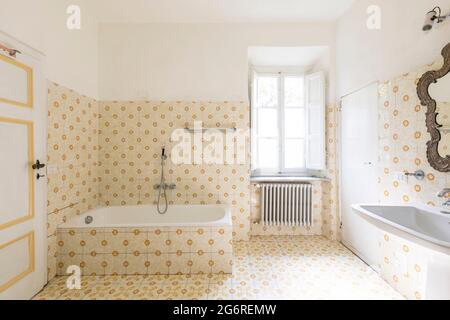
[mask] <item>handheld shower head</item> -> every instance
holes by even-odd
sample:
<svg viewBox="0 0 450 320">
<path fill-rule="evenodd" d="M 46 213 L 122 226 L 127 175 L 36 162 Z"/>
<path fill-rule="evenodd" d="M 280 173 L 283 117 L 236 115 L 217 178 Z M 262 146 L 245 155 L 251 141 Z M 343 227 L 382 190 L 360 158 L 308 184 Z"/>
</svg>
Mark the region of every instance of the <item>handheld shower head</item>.
<svg viewBox="0 0 450 320">
<path fill-rule="evenodd" d="M 166 151 L 165 153 L 165 148 L 163 145 L 162 149 L 162 153 L 161 156 L 162 160 L 166 160 L 167 158 Z"/>
</svg>

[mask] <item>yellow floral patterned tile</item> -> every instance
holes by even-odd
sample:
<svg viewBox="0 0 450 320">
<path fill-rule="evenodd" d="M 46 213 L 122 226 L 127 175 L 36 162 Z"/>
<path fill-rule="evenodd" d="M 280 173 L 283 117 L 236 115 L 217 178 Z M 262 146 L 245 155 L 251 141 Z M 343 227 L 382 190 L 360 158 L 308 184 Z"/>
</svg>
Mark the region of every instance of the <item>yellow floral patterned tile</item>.
<svg viewBox="0 0 450 320">
<path fill-rule="evenodd" d="M 144 299 L 237 299 L 241 300 L 254 299 L 280 300 L 285 299 L 402 299 L 403 297 L 394 290 L 375 273 L 340 244 L 332 242 L 321 237 L 305 238 L 266 238 L 262 237 L 255 240 L 235 244 L 244 254 L 233 257 L 234 263 L 233 274 L 167 275 L 121 276 L 108 275 L 104 276 L 82 277 L 82 290 L 67 290 L 65 283 L 67 277 L 57 277 L 34 299 Z M 273 250 L 283 250 L 288 253 L 280 256 Z"/>
</svg>

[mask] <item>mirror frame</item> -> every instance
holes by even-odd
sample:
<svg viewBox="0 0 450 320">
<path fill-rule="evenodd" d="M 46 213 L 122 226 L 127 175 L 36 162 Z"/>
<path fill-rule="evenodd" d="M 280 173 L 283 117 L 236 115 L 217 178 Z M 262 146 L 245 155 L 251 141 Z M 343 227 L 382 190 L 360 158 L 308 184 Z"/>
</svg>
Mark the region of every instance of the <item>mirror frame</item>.
<svg viewBox="0 0 450 320">
<path fill-rule="evenodd" d="M 427 107 L 426 116 L 426 127 L 431 136 L 431 140 L 427 142 L 427 157 L 428 161 L 433 168 L 440 172 L 450 172 L 450 155 L 447 155 L 445 158 L 440 155 L 438 149 L 439 143 L 441 139 L 441 134 L 439 130 L 441 126 L 437 122 L 438 113 L 436 112 L 437 102 L 430 96 L 429 89 L 430 85 L 438 82 L 438 79 L 442 78 L 450 73 L 450 43 L 443 48 L 442 53 L 441 53 L 444 59 L 443 67 L 439 70 L 429 71 L 424 74 L 423 75 L 418 82 L 417 89 L 418 96 L 422 105 Z"/>
</svg>

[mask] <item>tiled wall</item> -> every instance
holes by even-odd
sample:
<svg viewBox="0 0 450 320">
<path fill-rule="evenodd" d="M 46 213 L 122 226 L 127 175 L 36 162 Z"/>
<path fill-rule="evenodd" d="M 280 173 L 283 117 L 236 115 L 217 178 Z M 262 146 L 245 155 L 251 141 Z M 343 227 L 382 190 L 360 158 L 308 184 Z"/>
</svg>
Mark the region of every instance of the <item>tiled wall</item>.
<svg viewBox="0 0 450 320">
<path fill-rule="evenodd" d="M 431 252 L 424 248 L 411 242 L 392 234 L 380 231 L 378 241 L 380 249 L 379 266 L 381 276 L 395 289 L 408 299 L 419 300 L 426 298 L 427 271 L 428 263 L 430 262 Z"/>
<path fill-rule="evenodd" d="M 58 230 L 58 275 L 65 275 L 67 267 L 71 265 L 79 265 L 83 275 L 136 275 L 159 274 L 192 274 L 231 273 L 232 265 L 232 232 L 230 226 L 219 226 L 217 227 L 126 228 L 98 228 L 62 229 Z"/>
<path fill-rule="evenodd" d="M 436 195 L 441 189 L 450 185 L 450 174 L 438 172 L 430 166 L 426 157 L 426 143 L 430 140 L 430 136 L 425 125 L 425 119 L 426 107 L 421 106 L 416 92 L 417 82 L 426 71 L 439 69 L 442 65 L 442 59 L 433 64 L 385 82 L 380 85 L 379 90 L 380 95 L 379 118 L 379 179 L 380 201 L 384 203 L 392 202 L 403 203 L 418 202 L 435 206 L 441 205 L 442 201 Z M 425 172 L 426 177 L 422 182 L 410 177 L 406 180 L 399 179 L 398 172 L 414 172 L 420 169 Z"/>
<path fill-rule="evenodd" d="M 246 131 L 249 127 L 249 105 L 243 102 L 223 102 L 219 103 L 206 102 L 100 102 L 100 132 L 99 136 L 100 156 L 100 205 L 121 205 L 154 204 L 157 198 L 157 192 L 153 187 L 160 182 L 161 168 L 161 148 L 165 145 L 169 158 L 166 162 L 165 173 L 166 183 L 176 183 L 176 190 L 169 191 L 168 198 L 171 204 L 213 204 L 228 203 L 232 204 L 233 234 L 236 240 L 248 239 L 250 222 L 249 157 L 249 150 L 244 150 L 245 164 L 187 164 L 175 165 L 171 160 L 171 149 L 177 142 L 171 140 L 171 135 L 174 130 L 187 127 L 192 128 L 195 121 L 202 121 L 204 127 L 236 128 Z M 205 141 L 202 146 L 206 148 Z M 249 141 L 247 136 L 247 147 Z"/>
<path fill-rule="evenodd" d="M 331 180 L 327 183 L 322 183 L 322 215 L 323 219 L 322 226 L 322 234 L 328 238 L 334 240 L 338 240 L 341 236 L 339 205 L 339 173 L 337 160 L 338 156 L 339 143 L 338 138 L 338 120 L 337 116 L 338 112 L 338 107 L 334 105 L 327 106 L 326 119 L 326 159 L 327 171 L 326 176 Z"/>
<path fill-rule="evenodd" d="M 56 273 L 56 263 L 57 245 L 56 226 L 73 216 L 84 212 L 98 205 L 98 175 L 97 171 L 98 153 L 98 102 L 52 82 L 48 82 L 48 138 L 47 177 L 48 181 L 47 190 L 47 207 L 48 221 L 47 225 L 48 235 L 48 276 L 50 280 Z"/>
<path fill-rule="evenodd" d="M 326 158 L 327 168 L 326 175 L 329 180 L 320 182 L 313 182 L 313 216 L 314 218 L 312 227 L 296 227 L 274 226 L 265 226 L 258 224 L 252 225 L 251 232 L 254 235 L 325 235 L 328 239 L 336 240 L 340 237 L 338 205 L 337 151 L 337 109 L 334 105 L 327 106 L 326 119 L 327 126 L 326 131 Z M 260 190 L 255 183 L 251 185 L 251 214 L 252 220 L 257 220 L 261 215 L 260 208 Z"/>
</svg>

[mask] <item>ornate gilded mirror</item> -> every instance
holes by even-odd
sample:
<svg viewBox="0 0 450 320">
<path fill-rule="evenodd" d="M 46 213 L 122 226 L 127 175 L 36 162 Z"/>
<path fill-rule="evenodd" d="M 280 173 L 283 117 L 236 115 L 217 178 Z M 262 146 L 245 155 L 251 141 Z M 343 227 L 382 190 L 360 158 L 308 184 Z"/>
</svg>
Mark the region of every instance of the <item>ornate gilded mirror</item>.
<svg viewBox="0 0 450 320">
<path fill-rule="evenodd" d="M 444 58 L 444 62 L 441 69 L 427 72 L 422 76 L 418 83 L 417 88 L 418 95 L 422 105 L 427 107 L 426 116 L 426 122 L 427 130 L 431 136 L 431 140 L 427 142 L 427 157 L 430 164 L 433 168 L 441 172 L 450 172 L 450 43 L 441 51 Z"/>
</svg>

